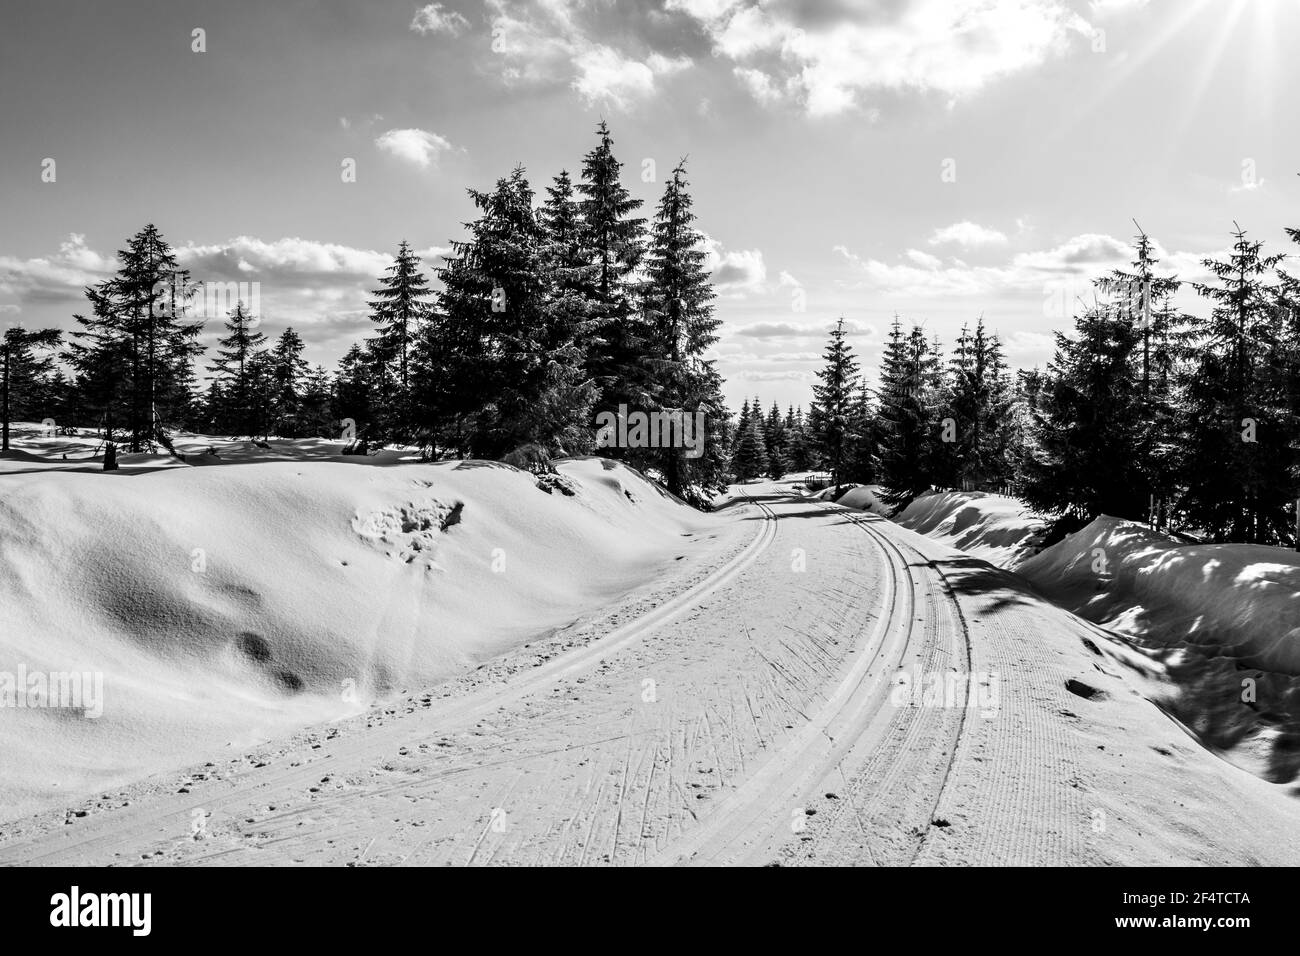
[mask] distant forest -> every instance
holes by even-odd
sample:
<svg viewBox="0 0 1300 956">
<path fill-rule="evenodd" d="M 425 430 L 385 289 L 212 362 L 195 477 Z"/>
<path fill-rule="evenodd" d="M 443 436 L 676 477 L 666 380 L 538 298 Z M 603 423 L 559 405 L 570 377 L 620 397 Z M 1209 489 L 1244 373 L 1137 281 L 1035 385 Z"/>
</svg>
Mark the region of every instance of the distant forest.
<svg viewBox="0 0 1300 956">
<path fill-rule="evenodd" d="M 248 437 L 348 435 L 356 452 L 391 444 L 419 446 L 426 457 L 500 458 L 528 447 L 543 456 L 592 452 L 599 411 L 681 411 L 706 422 L 702 456 L 674 447 L 606 449 L 660 476 L 671 492 L 699 501 L 728 480 L 728 416 L 715 363 L 704 354 L 716 340 L 713 293 L 683 162 L 673 169 L 651 218 L 639 216 L 642 203 L 624 188 L 610 133 L 604 121 L 576 179 L 561 170 L 539 202 L 521 166 L 486 191 L 469 190 L 477 215 L 434 273 L 442 286 L 433 292 L 420 260 L 404 241 L 369 302 L 375 333 L 349 349 L 333 372 L 304 362 L 304 341 L 292 327 L 269 342 L 244 301 L 231 308 L 215 355 L 209 358 L 207 389 L 197 386 L 203 323 L 192 316 L 197 287 L 153 224 L 128 239 L 115 276 L 85 291 L 89 306 L 71 333 L 9 329 L 2 342 L 4 449 L 8 450 L 10 420 L 52 420 L 99 428 L 107 440 L 133 452 L 169 445 L 172 430 Z"/>
<path fill-rule="evenodd" d="M 1295 545 L 1300 484 L 1300 280 L 1280 269 L 1284 254 L 1268 254 L 1238 226 L 1229 258 L 1204 260 L 1213 280 L 1192 286 L 1208 307 L 1200 316 L 1176 310 L 1171 303 L 1181 284 L 1176 276 L 1163 274 L 1146 233 L 1136 236 L 1131 266 L 1096 281 L 1094 303 L 1077 311 L 1072 332 L 1057 332 L 1055 356 L 1045 369 L 1009 372 L 997 337 L 981 321 L 962 329 L 949 355 L 917 325 L 907 329 L 896 319 L 884 350 L 878 388 L 869 390 L 840 322 L 832 332 L 807 416 L 801 409 L 764 409 L 759 400 L 743 405 L 732 444 L 733 471 L 740 479 L 812 469 L 829 469 L 832 483 L 880 483 L 888 500 L 900 504 L 933 489 L 1003 491 L 1058 517 L 1057 529 L 1073 530 L 1102 513 L 1213 541 Z M 1290 239 L 1300 243 L 1300 229 L 1287 229 Z"/>
<path fill-rule="evenodd" d="M 262 438 L 344 435 L 356 453 L 392 444 L 419 447 L 426 458 L 504 458 L 532 448 L 543 458 L 597 451 L 596 419 L 603 410 L 702 412 L 707 431 L 698 457 L 679 447 L 599 448 L 659 477 L 670 491 L 700 505 L 728 481 L 827 470 L 833 483 L 879 483 L 898 505 L 933 489 L 1005 491 L 1073 527 L 1104 513 L 1216 541 L 1295 545 L 1300 485 L 1300 281 L 1238 227 L 1227 260 L 1205 260 L 1213 280 L 1192 285 L 1207 309 L 1191 315 L 1172 306 L 1181 281 L 1161 271 L 1149 236 L 1138 233 L 1132 264 L 1098 281 L 1094 303 L 1079 310 L 1046 369 L 1010 372 L 998 338 L 981 320 L 961 331 L 948 353 L 918 325 L 892 324 L 876 389 L 869 389 L 840 321 L 832 331 L 809 407 L 781 409 L 748 399 L 734 416 L 722 400 L 720 375 L 706 354 L 717 338 L 714 296 L 683 162 L 674 169 L 651 216 L 623 185 L 610 133 L 603 121 L 575 179 L 561 170 L 539 200 L 520 166 L 487 191 L 469 190 L 477 215 L 433 272 L 441 287 L 432 289 L 422 263 L 404 240 L 369 301 L 374 333 L 349 349 L 333 371 L 304 361 L 305 343 L 292 327 L 271 342 L 245 302 L 230 309 L 215 353 L 205 362 L 192 302 L 200 290 L 152 223 L 126 241 L 115 275 L 85 290 L 88 305 L 71 332 L 11 327 L 0 340 L 0 450 L 9 451 L 11 421 L 52 421 L 98 429 L 107 443 L 135 452 L 170 446 L 174 431 Z"/>
</svg>

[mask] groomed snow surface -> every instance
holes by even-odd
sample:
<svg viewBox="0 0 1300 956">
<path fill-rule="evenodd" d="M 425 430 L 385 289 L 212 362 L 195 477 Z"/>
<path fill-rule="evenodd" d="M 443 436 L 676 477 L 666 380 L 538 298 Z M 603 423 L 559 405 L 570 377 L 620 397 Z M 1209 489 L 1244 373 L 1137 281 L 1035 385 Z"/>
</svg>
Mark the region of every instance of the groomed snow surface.
<svg viewBox="0 0 1300 956">
<path fill-rule="evenodd" d="M 1047 522 L 1017 499 L 993 494 L 948 492 L 918 497 L 896 519 L 899 524 L 1019 574 L 1046 598 L 1120 638 L 1124 658 L 1148 695 L 1180 720 L 1205 744 L 1227 759 L 1273 781 L 1290 781 L 1300 775 L 1300 554 L 1283 548 L 1238 544 L 1191 544 L 1160 534 L 1143 525 L 1103 515 L 1053 546 L 1040 550 Z"/>
<path fill-rule="evenodd" d="M 548 852 L 577 793 L 594 797 L 590 827 L 610 838 L 609 861 L 658 859 L 649 852 L 680 829 L 689 846 L 696 809 L 711 821 L 699 838 L 710 853 L 732 846 L 727 828 L 745 815 L 778 813 L 784 835 L 789 808 L 768 804 L 765 786 L 805 777 L 819 757 L 798 714 L 827 711 L 837 687 L 878 689 L 852 679 L 880 633 L 888 651 L 913 669 L 964 658 L 971 672 L 1001 673 L 1001 719 L 964 719 L 960 710 L 905 707 L 843 710 L 868 722 L 838 743 L 844 778 L 828 791 L 810 839 L 786 844 L 786 862 L 1295 862 L 1299 817 L 1289 785 L 1300 774 L 1300 561 L 1277 548 L 1185 545 L 1106 517 L 1038 554 L 1044 525 L 1017 500 L 957 493 L 922 497 L 895 519 L 868 527 L 848 520 L 840 506 L 885 513 L 878 487 L 808 490 L 815 475 L 736 487 L 745 503 L 703 515 L 680 504 L 633 469 L 599 458 L 571 459 L 546 483 L 500 462 L 421 463 L 402 451 L 343 457 L 341 442 L 315 440 L 250 443 L 180 435 L 177 446 L 187 457 L 123 455 L 117 473 L 90 459 L 98 440 L 44 436 L 36 426 L 19 427 L 13 454 L 0 458 L 0 695 L 6 674 L 102 674 L 102 713 L 5 703 L 0 713 L 0 805 L 10 821 L 44 809 L 97 807 L 85 824 L 117 858 L 158 857 L 146 838 L 156 808 L 188 821 L 188 786 L 225 787 L 222 765 L 241 769 L 239 814 L 273 830 L 286 800 L 318 814 L 319 761 L 328 756 L 337 818 L 323 831 L 249 844 L 234 822 L 221 851 L 259 852 L 266 862 L 407 859 L 409 839 L 397 822 L 415 810 L 386 780 L 439 732 L 483 787 L 512 792 L 522 812 L 517 835 L 492 839 L 502 861 Z M 534 642 L 564 634 L 575 620 L 635 623 L 709 568 L 731 568 L 676 624 L 546 692 L 519 700 L 487 696 L 494 717 L 490 755 L 476 725 L 454 729 L 411 703 L 431 686 L 507 659 L 528 665 Z M 439 786 L 434 803 L 446 842 L 424 841 L 426 853 L 474 862 L 457 843 L 466 833 L 484 840 L 480 789 L 411 769 L 424 786 Z M 59 842 L 72 819 L 32 818 L 5 838 L 34 841 L 16 859 L 89 859 L 95 847 Z M 657 675 L 667 708 L 648 708 L 638 733 L 619 733 L 648 672 Z M 645 775 L 644 829 L 625 833 L 621 826 L 629 773 Z M 188 860 L 208 845 L 173 838 L 162 860 Z M 277 793 L 249 752 L 279 754 Z M 520 777 L 500 747 L 552 768 Z M 706 797 L 745 813 L 708 817 Z"/>
<path fill-rule="evenodd" d="M 95 438 L 44 438 L 38 426 L 18 426 L 10 456 L 0 456 L 0 675 L 102 674 L 102 715 L 90 718 L 67 708 L 5 706 L 0 726 L 0 802 L 6 818 L 194 760 L 195 755 L 243 747 L 311 724 L 364 710 L 377 699 L 449 677 L 606 604 L 655 574 L 687 535 L 719 521 L 682 506 L 632 469 L 603 459 L 566 460 L 557 465 L 568 489 L 541 490 L 536 477 L 497 462 L 473 461 L 420 464 L 410 455 L 389 451 L 373 457 L 342 456 L 339 441 L 271 441 L 267 447 L 186 435 L 176 443 L 188 464 L 164 455 L 121 455 L 121 470 L 107 473 L 88 457 L 98 445 Z"/>
</svg>

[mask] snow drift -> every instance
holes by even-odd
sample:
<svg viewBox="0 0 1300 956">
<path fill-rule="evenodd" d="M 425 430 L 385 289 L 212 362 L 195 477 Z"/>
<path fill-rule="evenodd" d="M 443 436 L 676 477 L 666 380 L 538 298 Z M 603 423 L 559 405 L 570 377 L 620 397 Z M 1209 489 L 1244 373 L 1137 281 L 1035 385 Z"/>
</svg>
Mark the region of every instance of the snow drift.
<svg viewBox="0 0 1300 956">
<path fill-rule="evenodd" d="M 1038 551 L 1047 523 L 1017 498 L 978 492 L 939 492 L 918 497 L 895 519 L 898 524 L 1004 568 L 1012 569 Z"/>
<path fill-rule="evenodd" d="M 359 711 L 387 694 L 463 672 L 491 656 L 572 621 L 631 590 L 681 553 L 684 538 L 718 521 L 684 507 L 632 469 L 596 458 L 560 462 L 562 480 L 544 491 L 533 476 L 500 463 L 473 461 L 424 464 L 338 456 L 338 443 L 282 443 L 265 452 L 266 461 L 223 453 L 215 467 L 166 467 L 109 473 L 31 468 L 12 459 L 0 480 L 0 675 L 102 674 L 104 714 L 97 719 L 63 707 L 0 705 L 0 803 L 9 817 L 49 802 L 177 765 L 222 745 L 247 746 L 311 723 Z"/>
<path fill-rule="evenodd" d="M 1121 633 L 1159 643 L 1193 645 L 1206 655 L 1232 657 L 1262 669 L 1300 676 L 1300 555 L 1275 547 L 1234 544 L 1210 545 L 1181 543 L 1137 524 L 1104 516 L 1017 567 L 1047 597 L 1084 618 Z"/>
</svg>

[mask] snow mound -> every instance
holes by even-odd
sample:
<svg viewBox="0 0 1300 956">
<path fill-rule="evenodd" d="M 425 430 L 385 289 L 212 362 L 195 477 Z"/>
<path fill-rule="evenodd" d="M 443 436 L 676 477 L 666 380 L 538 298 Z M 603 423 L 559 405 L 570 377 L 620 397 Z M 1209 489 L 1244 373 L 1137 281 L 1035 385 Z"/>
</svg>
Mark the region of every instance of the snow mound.
<svg viewBox="0 0 1300 956">
<path fill-rule="evenodd" d="M 938 492 L 917 497 L 895 520 L 898 524 L 1001 567 L 1012 569 L 1036 552 L 1047 524 L 1017 498 L 978 492 Z"/>
<path fill-rule="evenodd" d="M 1269 546 L 1233 544 L 1213 545 L 1181 543 L 1135 523 L 1103 515 L 1071 536 L 1020 564 L 1016 569 L 1049 598 L 1082 617 L 1115 631 L 1159 644 L 1195 646 L 1203 655 L 1232 657 L 1250 665 L 1282 674 L 1300 675 L 1300 554 Z"/>
<path fill-rule="evenodd" d="M 718 521 L 684 507 L 633 470 L 601 458 L 570 460 L 557 465 L 573 496 L 545 493 L 534 476 L 498 462 L 402 463 L 337 457 L 337 448 L 276 442 L 259 462 L 249 447 L 211 467 L 169 467 L 109 472 L 27 467 L 0 475 L 0 779 L 0 804 L 9 816 L 178 765 L 222 746 L 244 747 L 319 721 L 355 713 L 387 695 L 465 672 L 478 663 L 615 601 L 680 555 L 681 537 Z M 90 708 L 49 707 L 12 684 L 75 672 L 102 680 L 102 716 L 90 717 Z"/>
<path fill-rule="evenodd" d="M 887 517 L 893 509 L 885 502 L 880 497 L 882 489 L 879 485 L 854 485 L 836 500 L 837 504 L 858 510 L 867 511 Z M 829 489 L 833 495 L 834 489 Z"/>
</svg>

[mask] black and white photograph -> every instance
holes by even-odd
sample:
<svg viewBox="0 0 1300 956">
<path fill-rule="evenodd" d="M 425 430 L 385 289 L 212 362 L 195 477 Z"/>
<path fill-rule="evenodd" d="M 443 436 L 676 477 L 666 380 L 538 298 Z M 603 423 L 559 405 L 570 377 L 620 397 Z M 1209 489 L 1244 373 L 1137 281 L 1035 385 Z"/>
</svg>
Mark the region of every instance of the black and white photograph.
<svg viewBox="0 0 1300 956">
<path fill-rule="evenodd" d="M 149 934 L 140 906 L 110 904 L 111 868 L 945 868 L 952 892 L 1034 867 L 1171 875 L 1159 893 L 1097 893 L 1079 904 L 1117 937 L 1160 925 L 1242 940 L 1252 903 L 1226 869 L 1300 864 L 1300 150 L 1298 0 L 7 0 L 0 29 L 0 865 L 72 873 L 35 922 Z"/>
</svg>

